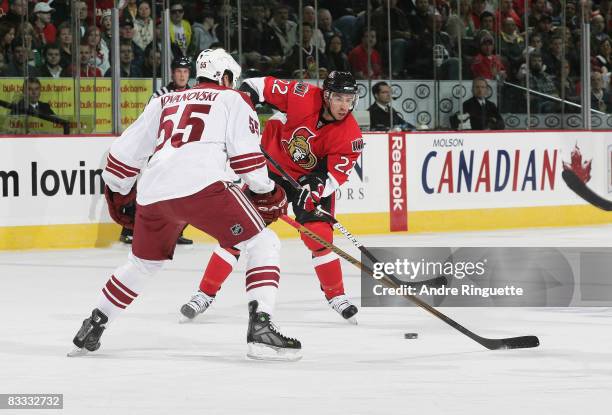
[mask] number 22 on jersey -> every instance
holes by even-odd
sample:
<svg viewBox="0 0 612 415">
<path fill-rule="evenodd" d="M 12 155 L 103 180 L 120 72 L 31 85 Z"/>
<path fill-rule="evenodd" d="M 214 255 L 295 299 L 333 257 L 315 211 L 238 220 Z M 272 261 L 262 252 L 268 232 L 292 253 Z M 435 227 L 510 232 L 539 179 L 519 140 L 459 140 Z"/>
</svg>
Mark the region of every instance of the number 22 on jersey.
<svg viewBox="0 0 612 415">
<path fill-rule="evenodd" d="M 180 110 L 181 106 L 179 105 L 168 107 L 163 110 L 160 116 L 160 123 L 156 145 L 155 152 L 159 151 L 166 143 L 169 139 L 173 147 L 178 148 L 187 143 L 202 139 L 205 123 L 199 115 L 205 115 L 210 112 L 211 106 L 207 104 L 189 104 L 184 107 L 179 123 L 175 126 L 174 122 L 170 117 L 175 114 Z"/>
</svg>

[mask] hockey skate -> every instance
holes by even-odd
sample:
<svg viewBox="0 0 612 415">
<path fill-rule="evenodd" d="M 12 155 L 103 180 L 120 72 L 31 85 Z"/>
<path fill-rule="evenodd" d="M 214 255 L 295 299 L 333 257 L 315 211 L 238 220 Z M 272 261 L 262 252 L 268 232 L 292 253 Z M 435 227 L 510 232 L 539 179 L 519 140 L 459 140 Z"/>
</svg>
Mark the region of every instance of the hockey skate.
<svg viewBox="0 0 612 415">
<path fill-rule="evenodd" d="M 249 302 L 249 325 L 247 335 L 247 340 L 248 348 L 247 357 L 252 359 L 259 360 L 286 361 L 296 361 L 302 359 L 301 350 L 301 344 L 298 340 L 284 336 L 272 322 L 269 314 L 257 311 L 258 303 L 256 300 Z"/>
<path fill-rule="evenodd" d="M 330 307 L 341 315 L 347 321 L 352 324 L 358 324 L 357 320 L 355 316 L 358 312 L 358 308 L 353 304 L 349 301 L 348 297 L 344 294 L 333 297 L 333 298 L 328 301 Z"/>
<path fill-rule="evenodd" d="M 197 291 L 192 297 L 190 301 L 182 306 L 180 310 L 181 315 L 179 322 L 181 323 L 185 323 L 193 320 L 197 315 L 202 313 L 208 309 L 214 300 L 215 297 L 209 296 L 201 291 Z"/>
<path fill-rule="evenodd" d="M 74 350 L 68 353 L 68 357 L 72 357 L 79 356 L 98 350 L 100 346 L 100 338 L 106 327 L 105 325 L 108 321 L 108 317 L 97 308 L 92 311 L 91 317 L 85 319 L 81 327 L 72 341 L 76 347 Z"/>
</svg>

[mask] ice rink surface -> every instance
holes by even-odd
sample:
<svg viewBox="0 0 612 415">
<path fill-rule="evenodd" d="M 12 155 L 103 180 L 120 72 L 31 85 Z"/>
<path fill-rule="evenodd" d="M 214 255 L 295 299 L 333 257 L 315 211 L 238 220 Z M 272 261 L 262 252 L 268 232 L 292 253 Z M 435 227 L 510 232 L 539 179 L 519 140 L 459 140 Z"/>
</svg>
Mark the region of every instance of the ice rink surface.
<svg viewBox="0 0 612 415">
<path fill-rule="evenodd" d="M 178 309 L 194 292 L 213 245 L 177 249 L 174 260 L 152 281 L 145 292 L 105 331 L 99 352 L 80 358 L 67 358 L 73 336 L 91 310 L 102 287 L 115 267 L 123 263 L 129 248 L 120 245 L 106 249 L 0 253 L 0 393 L 64 393 L 64 410 L 43 413 L 88 414 L 293 414 L 497 414 L 608 414 L 612 405 L 612 310 L 608 308 L 485 308 L 442 308 L 443 312 L 484 337 L 503 337 L 536 334 L 542 343 L 538 349 L 489 351 L 418 308 L 360 309 L 358 326 L 348 325 L 324 302 L 306 250 L 299 240 L 283 240 L 281 285 L 275 318 L 284 332 L 302 340 L 304 358 L 296 363 L 260 362 L 245 359 L 247 314 L 242 260 L 221 291 L 213 307 L 192 324 L 178 325 Z M 359 238 L 371 246 L 612 246 L 612 226 L 506 231 L 455 234 L 403 235 Z M 359 302 L 360 283 L 359 270 L 344 262 L 346 292 Z M 357 256 L 358 251 L 338 235 L 336 243 Z M 404 332 L 418 332 L 417 340 L 404 340 Z M 37 411 L 14 410 L 14 414 L 41 413 Z M 0 415 L 12 413 L 2 409 Z"/>
</svg>

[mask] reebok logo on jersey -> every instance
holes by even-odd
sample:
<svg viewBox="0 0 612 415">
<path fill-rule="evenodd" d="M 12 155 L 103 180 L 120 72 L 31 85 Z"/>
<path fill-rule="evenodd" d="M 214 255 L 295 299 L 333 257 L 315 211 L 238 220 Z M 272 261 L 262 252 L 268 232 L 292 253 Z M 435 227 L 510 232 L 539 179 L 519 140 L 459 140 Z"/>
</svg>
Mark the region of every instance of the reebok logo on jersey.
<svg viewBox="0 0 612 415">
<path fill-rule="evenodd" d="M 282 145 L 284 149 L 291 157 L 294 162 L 306 170 L 310 170 L 315 167 L 317 160 L 316 156 L 312 152 L 309 139 L 315 136 L 307 127 L 299 127 L 294 132 L 290 140 L 282 140 Z"/>
<path fill-rule="evenodd" d="M 230 229 L 232 234 L 235 236 L 237 236 L 243 233 L 243 227 L 239 224 L 234 224 Z"/>
<path fill-rule="evenodd" d="M 363 150 L 364 146 L 364 142 L 362 138 L 358 138 L 358 139 L 352 141 L 352 151 L 355 152 L 360 152 Z"/>
<path fill-rule="evenodd" d="M 294 89 L 294 94 L 299 96 L 304 97 L 307 92 L 308 92 L 309 86 L 308 84 L 301 82 L 299 82 L 295 84 Z"/>
</svg>

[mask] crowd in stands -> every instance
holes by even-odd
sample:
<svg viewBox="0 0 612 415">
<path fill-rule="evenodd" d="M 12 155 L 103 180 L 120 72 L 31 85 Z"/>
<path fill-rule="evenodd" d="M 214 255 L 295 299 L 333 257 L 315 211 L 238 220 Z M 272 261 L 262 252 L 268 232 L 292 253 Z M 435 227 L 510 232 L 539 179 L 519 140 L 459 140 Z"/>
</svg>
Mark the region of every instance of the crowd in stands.
<svg viewBox="0 0 612 415">
<path fill-rule="evenodd" d="M 170 38 L 173 56 L 195 56 L 206 48 L 223 47 L 238 56 L 239 29 L 241 33 L 241 61 L 247 77 L 268 74 L 286 78 L 324 78 L 330 70 L 350 70 L 359 79 L 431 79 L 435 76 L 442 79 L 473 79 L 477 77 L 529 86 L 532 90 L 576 102 L 580 94 L 580 22 L 584 15 L 591 24 L 592 83 L 602 87 L 593 90 L 592 99 L 595 109 L 612 113 L 612 100 L 609 95 L 612 66 L 612 0 L 593 0 L 585 10 L 576 0 L 374 0 L 319 0 L 315 9 L 313 1 L 304 0 L 300 11 L 298 0 L 242 0 L 243 9 L 237 14 L 236 2 L 224 0 L 173 0 L 170 4 Z M 111 75 L 111 9 L 115 0 L 78 1 L 66 0 L 0 0 L 0 77 L 75 77 L 107 77 Z M 161 3 L 157 0 L 155 14 L 150 0 L 120 0 L 120 72 L 122 77 L 148 78 L 160 74 Z M 534 112 L 552 112 L 561 110 L 561 103 L 533 94 L 530 108 Z M 524 97 L 522 90 L 509 88 L 504 102 L 514 105 Z M 73 52 L 73 43 L 78 43 L 79 68 Z M 71 23 L 73 8 L 77 11 L 78 25 Z M 565 106 L 564 112 L 577 111 L 574 107 Z M 369 17 L 366 12 L 368 2 L 371 6 Z"/>
</svg>

